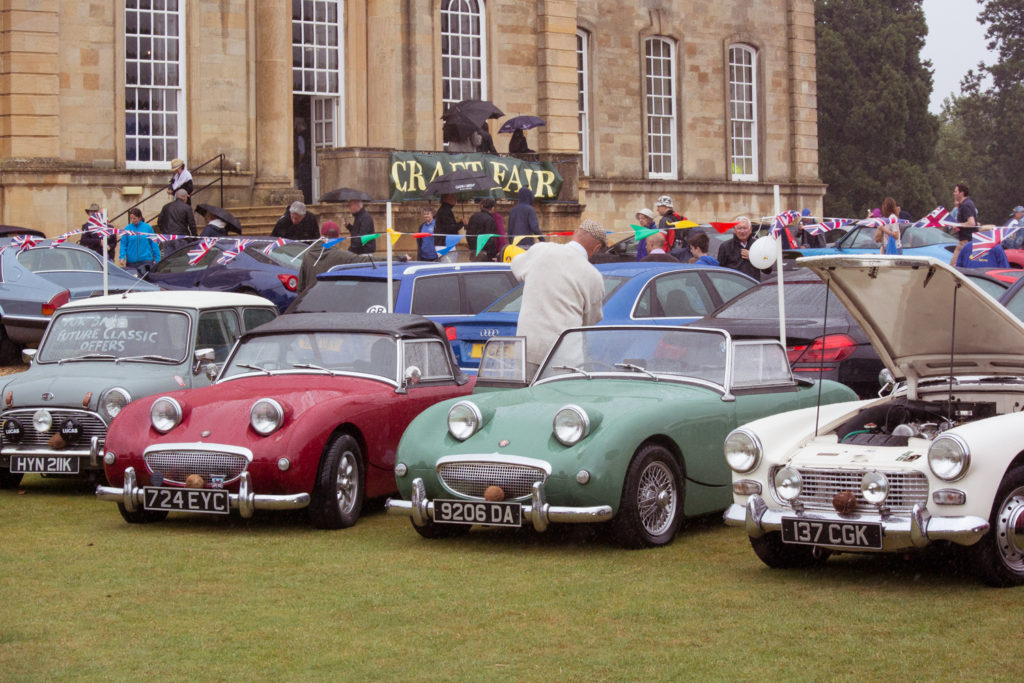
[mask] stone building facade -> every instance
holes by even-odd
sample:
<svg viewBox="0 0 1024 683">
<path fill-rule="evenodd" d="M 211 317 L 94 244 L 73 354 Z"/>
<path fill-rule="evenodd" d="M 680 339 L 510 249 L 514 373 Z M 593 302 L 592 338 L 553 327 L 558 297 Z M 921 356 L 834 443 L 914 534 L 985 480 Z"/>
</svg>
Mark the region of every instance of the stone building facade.
<svg viewBox="0 0 1024 683">
<path fill-rule="evenodd" d="M 444 150 L 440 118 L 449 103 L 470 95 L 491 100 L 509 116 L 533 113 L 547 123 L 526 133 L 541 158 L 572 164 L 563 202 L 545 209 L 554 223 L 569 224 L 587 215 L 614 229 L 628 228 L 638 207 L 652 207 L 660 194 L 672 195 L 677 210 L 698 221 L 771 213 L 773 186 L 780 186 L 783 207 L 820 209 L 824 187 L 818 179 L 813 1 L 809 0 L 535 0 L 0 0 L 0 221 L 60 233 L 83 222 L 83 208 L 96 201 L 114 215 L 168 183 L 170 158 L 185 158 L 191 168 L 217 157 L 195 175 L 197 188 L 223 175 L 226 206 L 282 205 L 300 195 L 296 179 L 311 197 L 340 185 L 364 188 L 377 199 L 387 196 L 386 157 L 391 150 Z M 146 215 L 156 214 L 166 197 L 160 192 L 142 206 Z M 413 229 L 416 211 L 399 211 L 399 229 Z M 491 122 L 495 145 L 503 153 L 509 137 L 495 132 L 504 118 Z M 219 187 L 204 192 L 202 201 L 219 202 Z M 300 162 L 297 137 L 310 149 Z"/>
</svg>

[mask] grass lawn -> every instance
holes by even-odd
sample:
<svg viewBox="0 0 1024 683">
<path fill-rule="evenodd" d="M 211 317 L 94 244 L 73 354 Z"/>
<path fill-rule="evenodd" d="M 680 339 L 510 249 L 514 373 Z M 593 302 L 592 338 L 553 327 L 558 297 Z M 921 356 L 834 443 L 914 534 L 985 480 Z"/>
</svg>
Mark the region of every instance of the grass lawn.
<svg viewBox="0 0 1024 683">
<path fill-rule="evenodd" d="M 377 502 L 353 529 L 333 532 L 310 530 L 303 515 L 259 515 L 252 520 L 178 516 L 148 527 L 124 523 L 113 504 L 97 501 L 81 483 L 28 476 L 19 492 L 0 491 L 0 680 L 49 679 L 311 679 L 730 680 L 854 680 L 1019 679 L 1019 639 L 1024 589 L 991 589 L 960 573 L 938 553 L 902 558 L 843 555 L 814 570 L 770 571 L 753 554 L 742 530 L 725 527 L 718 518 L 691 521 L 667 549 L 622 551 L 584 527 L 542 533 L 476 531 L 460 539 L 426 541 L 405 520 L 386 516 Z"/>
</svg>

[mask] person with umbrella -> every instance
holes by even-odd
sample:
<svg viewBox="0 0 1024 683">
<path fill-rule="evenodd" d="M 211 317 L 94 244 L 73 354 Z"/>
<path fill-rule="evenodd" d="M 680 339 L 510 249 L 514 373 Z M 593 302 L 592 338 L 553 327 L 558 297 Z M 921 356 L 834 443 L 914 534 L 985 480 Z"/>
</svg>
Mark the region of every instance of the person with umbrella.
<svg viewBox="0 0 1024 683">
<path fill-rule="evenodd" d="M 530 149 L 525 136 L 524 131 L 539 126 L 546 125 L 544 120 L 536 116 L 525 115 L 521 116 L 517 116 L 507 120 L 499 129 L 499 133 L 511 133 L 512 137 L 509 143 L 509 154 L 527 154 L 534 153 L 534 150 Z"/>
<path fill-rule="evenodd" d="M 196 213 L 205 217 L 207 222 L 200 236 L 205 237 L 225 237 L 230 232 L 234 232 L 240 235 L 242 231 L 241 224 L 233 214 L 223 207 L 202 203 L 196 209 Z"/>
<path fill-rule="evenodd" d="M 452 208 L 457 204 L 457 198 L 454 192 L 442 195 L 440 205 L 435 215 L 435 248 L 444 248 L 447 244 L 445 235 L 457 235 L 464 226 L 461 221 L 456 222 Z M 458 260 L 456 249 L 453 248 L 446 254 L 438 258 L 443 262 L 452 263 Z"/>
<path fill-rule="evenodd" d="M 480 141 L 477 146 L 476 151 L 480 153 L 495 154 L 493 155 L 499 154 L 494 146 L 493 140 L 486 122 L 485 121 L 482 125 L 479 133 Z"/>
<path fill-rule="evenodd" d="M 135 268 L 141 277 L 156 263 L 160 261 L 160 249 L 156 242 L 148 238 L 146 234 L 154 234 L 153 228 L 143 220 L 143 214 L 139 208 L 133 207 L 128 212 L 129 224 L 119 243 L 120 255 L 126 268 Z"/>
<path fill-rule="evenodd" d="M 350 235 L 349 251 L 355 254 L 374 254 L 376 247 L 376 240 L 369 240 L 363 243 L 362 236 L 374 234 L 375 228 L 373 219 L 365 208 L 362 200 L 352 198 L 348 203 L 348 211 L 353 215 L 353 222 L 347 225 Z"/>
<path fill-rule="evenodd" d="M 276 223 L 270 236 L 292 240 L 316 240 L 320 236 L 318 220 L 312 212 L 308 212 L 306 205 L 300 201 L 296 201 L 291 204 L 286 212 Z"/>
</svg>

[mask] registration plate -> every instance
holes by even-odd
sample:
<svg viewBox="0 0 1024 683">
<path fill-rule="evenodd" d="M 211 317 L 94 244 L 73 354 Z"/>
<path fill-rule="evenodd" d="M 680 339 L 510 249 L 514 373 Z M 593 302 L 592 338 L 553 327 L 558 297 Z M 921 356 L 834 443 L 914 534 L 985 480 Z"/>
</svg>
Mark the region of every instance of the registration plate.
<svg viewBox="0 0 1024 683">
<path fill-rule="evenodd" d="M 471 348 L 470 355 L 471 358 L 481 358 L 484 344 L 474 343 Z"/>
<path fill-rule="evenodd" d="M 434 500 L 434 521 L 438 523 L 451 524 L 520 527 L 522 523 L 522 508 L 519 503 L 511 502 L 491 502 L 448 500 Z"/>
<path fill-rule="evenodd" d="M 865 522 L 846 522 L 818 520 L 803 518 L 782 517 L 782 539 L 785 543 L 872 549 L 882 549 L 882 533 L 880 524 Z"/>
<path fill-rule="evenodd" d="M 79 474 L 79 458 L 71 456 L 25 456 L 11 455 L 9 469 L 11 473 L 32 474 Z"/>
<path fill-rule="evenodd" d="M 188 489 L 165 487 L 144 487 L 144 509 L 156 511 L 178 511 L 217 514 L 229 514 L 230 508 L 228 491 L 224 490 L 198 489 Z"/>
</svg>

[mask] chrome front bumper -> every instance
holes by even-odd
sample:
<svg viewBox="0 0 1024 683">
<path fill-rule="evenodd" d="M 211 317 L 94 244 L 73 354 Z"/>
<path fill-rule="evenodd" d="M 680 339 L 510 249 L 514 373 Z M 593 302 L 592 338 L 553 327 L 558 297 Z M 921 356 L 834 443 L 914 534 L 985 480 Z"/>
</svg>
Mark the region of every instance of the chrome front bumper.
<svg viewBox="0 0 1024 683">
<path fill-rule="evenodd" d="M 255 494 L 252 490 L 251 477 L 248 472 L 243 472 L 240 477 L 238 493 L 229 493 L 229 504 L 232 509 L 237 509 L 243 518 L 251 518 L 256 510 L 287 510 L 308 507 L 311 497 L 309 493 L 302 493 L 282 495 Z M 124 474 L 124 483 L 122 487 L 98 486 L 95 493 L 98 499 L 113 502 L 121 502 L 129 512 L 141 511 L 143 504 L 143 487 L 138 486 L 134 467 L 128 467 Z"/>
<path fill-rule="evenodd" d="M 868 522 L 880 524 L 882 528 L 883 552 L 925 546 L 932 542 L 943 540 L 966 546 L 975 544 L 989 529 L 989 521 L 975 516 L 933 517 L 922 503 L 915 504 L 909 516 L 892 515 L 888 516 L 857 514 L 844 516 L 819 510 L 799 512 L 795 510 L 780 511 L 769 509 L 762 496 L 752 495 L 745 505 L 732 504 L 723 515 L 726 525 L 744 527 L 751 538 L 758 538 L 767 533 L 781 530 L 783 516 L 835 522 Z M 829 547 L 844 548 L 820 544 Z"/>
<path fill-rule="evenodd" d="M 582 523 L 607 521 L 613 517 L 611 505 L 584 507 L 551 506 L 547 503 L 543 482 L 535 482 L 532 487 L 529 503 L 522 503 L 522 513 L 524 525 L 528 520 L 536 531 L 545 531 L 551 523 Z M 416 477 L 412 483 L 411 501 L 388 498 L 385 504 L 386 511 L 390 514 L 410 517 L 415 525 L 421 527 L 432 521 L 434 514 L 434 502 L 427 500 L 423 480 Z"/>
</svg>

